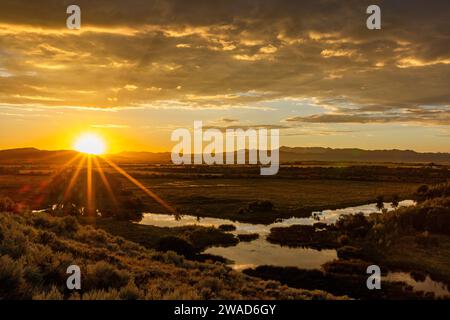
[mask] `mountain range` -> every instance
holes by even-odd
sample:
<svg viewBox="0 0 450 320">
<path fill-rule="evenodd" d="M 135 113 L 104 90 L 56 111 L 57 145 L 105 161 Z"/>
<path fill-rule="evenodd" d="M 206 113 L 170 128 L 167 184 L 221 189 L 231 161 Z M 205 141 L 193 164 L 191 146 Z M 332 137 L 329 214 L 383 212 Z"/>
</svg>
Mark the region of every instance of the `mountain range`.
<svg viewBox="0 0 450 320">
<path fill-rule="evenodd" d="M 280 159 L 281 163 L 289 163 L 307 161 L 352 162 L 385 162 L 426 163 L 450 163 L 450 153 L 421 153 L 410 150 L 366 150 L 354 148 L 347 148 L 339 149 L 316 147 L 283 147 L 280 148 Z M 51 151 L 32 148 L 20 148 L 16 149 L 0 150 L 0 163 L 5 164 L 44 163 L 58 163 L 69 160 L 77 154 L 77 151 L 65 150 Z M 121 152 L 121 153 L 106 155 L 111 159 L 117 162 L 154 163 L 166 163 L 171 162 L 171 156 L 170 152 Z"/>
</svg>

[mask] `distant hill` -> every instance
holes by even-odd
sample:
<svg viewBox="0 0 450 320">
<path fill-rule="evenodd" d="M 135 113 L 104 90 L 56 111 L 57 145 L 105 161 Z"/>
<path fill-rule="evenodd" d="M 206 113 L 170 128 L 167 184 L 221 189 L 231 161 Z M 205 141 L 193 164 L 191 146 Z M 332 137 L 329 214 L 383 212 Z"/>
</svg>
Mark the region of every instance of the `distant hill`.
<svg viewBox="0 0 450 320">
<path fill-rule="evenodd" d="M 34 148 L 19 148 L 17 149 L 0 150 L 0 163 L 5 164 L 15 164 L 38 163 L 58 163 L 67 161 L 75 156 L 78 153 L 75 151 L 65 150 L 53 151 L 41 150 Z"/>
<path fill-rule="evenodd" d="M 410 150 L 367 150 L 352 148 L 339 149 L 315 147 L 280 147 L 280 161 L 283 163 L 288 163 L 306 161 L 321 161 L 344 162 L 386 162 L 427 163 L 433 162 L 436 163 L 450 163 L 450 153 L 421 153 Z M 171 154 L 168 152 L 157 153 L 145 152 L 125 152 L 110 156 L 118 161 L 151 162 L 157 162 L 162 163 L 171 161 Z"/>
<path fill-rule="evenodd" d="M 171 152 L 161 152 L 157 153 L 149 152 L 122 152 L 117 154 L 109 155 L 109 158 L 118 162 L 143 162 L 160 163 L 164 163 L 171 162 Z"/>
<path fill-rule="evenodd" d="M 446 163 L 450 163 L 450 153 L 421 153 L 410 150 L 367 150 L 352 148 L 338 149 L 326 148 L 284 147 L 280 147 L 280 156 L 281 162 L 312 161 L 348 161 L 371 162 L 425 162 Z"/>
<path fill-rule="evenodd" d="M 285 163 L 308 161 L 352 162 L 383 162 L 428 163 L 432 162 L 437 163 L 450 163 L 450 153 L 421 153 L 410 150 L 367 150 L 352 148 L 339 149 L 315 147 L 311 148 L 307 147 L 280 147 L 280 162 Z M 40 163 L 58 163 L 63 161 L 67 161 L 77 154 L 77 152 L 68 150 L 52 151 L 41 150 L 34 148 L 20 148 L 20 149 L 0 150 L 0 164 L 7 164 Z M 122 153 L 108 155 L 109 158 L 116 162 L 153 163 L 167 163 L 171 162 L 171 154 L 168 152 L 155 153 L 151 152 L 120 152 Z"/>
</svg>

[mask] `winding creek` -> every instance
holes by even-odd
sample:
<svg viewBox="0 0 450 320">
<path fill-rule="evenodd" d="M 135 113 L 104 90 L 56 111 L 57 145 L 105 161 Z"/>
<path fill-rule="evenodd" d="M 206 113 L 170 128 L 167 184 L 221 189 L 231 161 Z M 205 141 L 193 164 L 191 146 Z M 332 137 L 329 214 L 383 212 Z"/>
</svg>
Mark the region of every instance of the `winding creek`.
<svg viewBox="0 0 450 320">
<path fill-rule="evenodd" d="M 203 217 L 198 217 L 190 215 L 184 215 L 177 219 L 173 215 L 150 213 L 145 213 L 140 224 L 162 227 L 176 227 L 193 225 L 218 227 L 224 224 L 235 226 L 235 230 L 230 232 L 236 235 L 257 233 L 259 238 L 250 242 L 239 242 L 236 246 L 226 247 L 210 247 L 203 253 L 218 255 L 226 258 L 231 261 L 230 267 L 238 270 L 255 267 L 259 265 L 291 266 L 303 269 L 319 269 L 325 263 L 337 259 L 337 252 L 333 249 L 319 250 L 307 248 L 292 248 L 270 243 L 266 239 L 272 227 L 286 227 L 301 224 L 311 225 L 316 222 L 334 223 L 342 215 L 361 212 L 367 215 L 377 211 L 375 202 L 370 204 L 339 209 L 313 212 L 309 218 L 298 218 L 294 217 L 267 225 L 236 222 L 226 219 Z M 400 281 L 408 284 L 418 291 L 432 292 L 438 297 L 443 297 L 449 294 L 448 288 L 444 284 L 431 280 L 428 275 L 424 281 L 414 280 L 409 273 L 401 272 L 388 273 L 384 279 L 388 281 Z M 410 206 L 415 204 L 413 200 L 405 200 L 400 202 L 399 206 Z M 385 208 L 390 208 L 390 204 L 385 202 Z"/>
</svg>

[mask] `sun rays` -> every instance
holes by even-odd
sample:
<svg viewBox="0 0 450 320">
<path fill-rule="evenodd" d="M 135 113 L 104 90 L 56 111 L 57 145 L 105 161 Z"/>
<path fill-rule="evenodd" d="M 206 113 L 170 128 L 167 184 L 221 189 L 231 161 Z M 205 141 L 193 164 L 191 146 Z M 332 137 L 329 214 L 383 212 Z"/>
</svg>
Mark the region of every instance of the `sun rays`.
<svg viewBox="0 0 450 320">
<path fill-rule="evenodd" d="M 159 196 L 144 185 L 111 160 L 106 157 L 83 153 L 79 153 L 64 164 L 41 185 L 39 192 L 41 193 L 60 175 L 66 170 L 73 169 L 69 182 L 63 193 L 62 200 L 65 203 L 75 191 L 74 188 L 79 178 L 82 170 L 86 168 L 86 203 L 81 204 L 84 208 L 86 215 L 96 215 L 97 211 L 95 201 L 95 185 L 93 172 L 95 171 L 102 182 L 114 207 L 118 209 L 118 203 L 117 198 L 109 182 L 104 169 L 100 161 L 118 173 L 140 189 L 149 197 L 155 201 L 169 212 L 173 214 L 177 214 L 176 210 L 169 204 Z"/>
<path fill-rule="evenodd" d="M 115 208 L 118 208 L 118 203 L 110 184 L 109 181 L 108 181 L 103 169 L 100 164 L 97 157 L 92 157 L 93 160 L 96 168 L 98 171 L 100 177 L 108 193 L 110 200 L 112 201 Z"/>
<path fill-rule="evenodd" d="M 157 202 L 171 213 L 176 215 L 176 210 L 172 207 L 165 201 L 152 191 L 144 186 L 144 185 L 130 175 L 128 173 L 113 162 L 105 157 L 101 158 L 113 168 L 118 172 L 143 191 L 150 197 Z"/>
<path fill-rule="evenodd" d="M 101 194 L 106 197 L 116 211 L 120 209 L 119 200 L 120 194 L 116 194 L 119 190 L 112 188 L 113 179 L 108 179 L 105 169 L 109 171 L 116 172 L 141 190 L 150 198 L 170 213 L 178 215 L 176 210 L 163 199 L 136 179 L 105 155 L 101 155 L 106 151 L 106 146 L 105 142 L 101 136 L 91 133 L 87 133 L 80 136 L 74 144 L 75 154 L 69 158 L 66 158 L 63 163 L 56 168 L 33 192 L 34 201 L 32 206 L 39 208 L 45 203 L 47 197 L 52 187 L 61 188 L 61 192 L 55 201 L 58 204 L 64 205 L 69 203 L 80 207 L 84 214 L 89 215 L 96 215 L 101 213 L 97 205 L 101 205 L 96 202 L 96 192 L 101 191 Z M 97 180 L 101 181 L 104 188 L 97 184 Z M 79 187 L 84 184 L 84 180 L 86 181 L 84 187 Z M 27 185 L 22 189 L 27 190 Z M 95 190 L 100 187 L 101 190 Z"/>
</svg>

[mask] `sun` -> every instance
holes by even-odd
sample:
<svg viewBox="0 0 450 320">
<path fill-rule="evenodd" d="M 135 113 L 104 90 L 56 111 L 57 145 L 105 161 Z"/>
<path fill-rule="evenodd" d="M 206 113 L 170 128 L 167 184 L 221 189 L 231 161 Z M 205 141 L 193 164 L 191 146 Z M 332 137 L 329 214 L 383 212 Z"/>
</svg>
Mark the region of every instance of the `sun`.
<svg viewBox="0 0 450 320">
<path fill-rule="evenodd" d="M 73 146 L 74 150 L 84 153 L 94 155 L 100 155 L 104 153 L 106 149 L 106 146 L 103 138 L 95 134 L 89 133 L 85 133 L 77 138 Z"/>
</svg>

